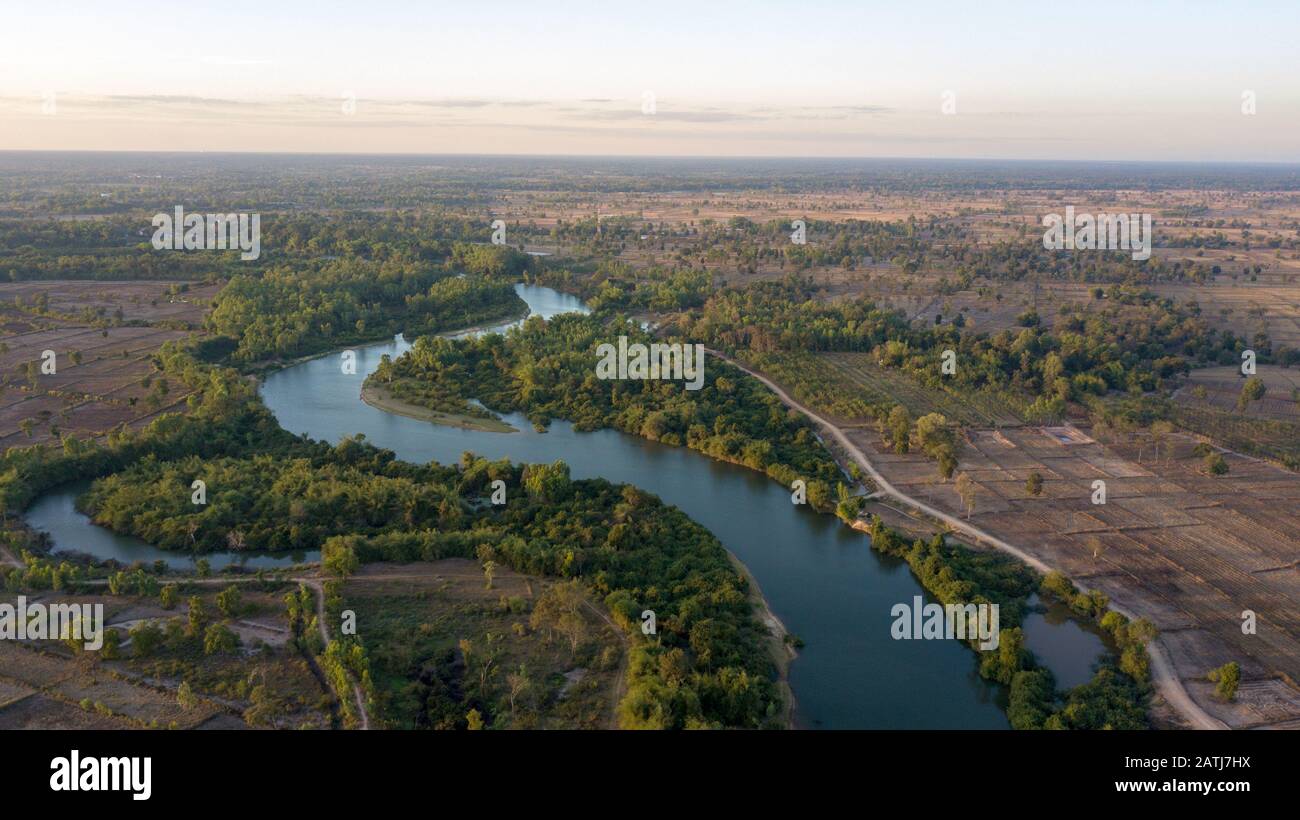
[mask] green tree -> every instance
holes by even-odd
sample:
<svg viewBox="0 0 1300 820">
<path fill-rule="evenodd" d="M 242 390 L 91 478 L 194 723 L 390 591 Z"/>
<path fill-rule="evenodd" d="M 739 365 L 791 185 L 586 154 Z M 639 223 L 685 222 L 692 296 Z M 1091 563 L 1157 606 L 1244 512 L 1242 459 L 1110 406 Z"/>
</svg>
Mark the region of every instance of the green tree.
<svg viewBox="0 0 1300 820">
<path fill-rule="evenodd" d="M 1244 383 L 1237 402 L 1237 410 L 1244 412 L 1251 401 L 1257 401 L 1263 398 L 1267 391 L 1266 385 L 1260 377 L 1256 376 L 1250 376 Z"/>
<path fill-rule="evenodd" d="M 1234 700 L 1241 676 L 1240 665 L 1233 660 L 1211 671 L 1207 676 L 1209 680 L 1217 684 L 1215 690 L 1218 697 L 1225 702 Z"/>
<path fill-rule="evenodd" d="M 132 653 L 139 658 L 143 658 L 151 656 L 162 642 L 164 637 L 163 631 L 155 624 L 147 621 L 141 621 L 132 627 L 129 631 Z"/>
<path fill-rule="evenodd" d="M 472 730 L 480 730 L 484 729 L 485 725 L 482 714 L 476 709 L 471 709 L 466 715 L 467 729 Z"/>
<path fill-rule="evenodd" d="M 895 405 L 888 415 L 887 427 L 890 432 L 892 445 L 897 454 L 906 454 L 909 449 L 911 428 L 912 424 L 910 414 L 905 406 Z"/>
<path fill-rule="evenodd" d="M 214 622 L 208 625 L 204 635 L 204 651 L 205 655 L 220 654 L 230 654 L 236 651 L 239 645 L 238 635 L 221 623 Z"/>
<path fill-rule="evenodd" d="M 188 711 L 194 708 L 198 705 L 198 699 L 187 681 L 182 681 L 177 692 L 177 701 L 181 708 Z"/>
<path fill-rule="evenodd" d="M 1029 476 L 1026 482 L 1026 491 L 1033 496 L 1040 496 L 1043 491 L 1044 482 L 1041 474 L 1037 472 L 1032 472 Z"/>
<path fill-rule="evenodd" d="M 564 500 L 570 491 L 571 484 L 569 467 L 563 460 L 557 460 L 549 465 L 540 465 L 530 464 L 525 468 L 523 482 L 529 497 L 537 501 L 554 503 Z"/>
<path fill-rule="evenodd" d="M 1206 456 L 1204 462 L 1205 470 L 1209 475 L 1216 476 L 1226 475 L 1229 471 L 1229 467 L 1222 454 L 1213 451 Z"/>
<path fill-rule="evenodd" d="M 218 609 L 225 617 L 230 618 L 235 617 L 239 613 L 241 601 L 241 594 L 237 586 L 231 585 L 216 595 L 216 601 Z"/>
<path fill-rule="evenodd" d="M 206 617 L 202 600 L 199 596 L 195 595 L 190 597 L 188 601 L 188 634 L 192 637 L 198 637 L 202 636 L 206 621 Z"/>
</svg>

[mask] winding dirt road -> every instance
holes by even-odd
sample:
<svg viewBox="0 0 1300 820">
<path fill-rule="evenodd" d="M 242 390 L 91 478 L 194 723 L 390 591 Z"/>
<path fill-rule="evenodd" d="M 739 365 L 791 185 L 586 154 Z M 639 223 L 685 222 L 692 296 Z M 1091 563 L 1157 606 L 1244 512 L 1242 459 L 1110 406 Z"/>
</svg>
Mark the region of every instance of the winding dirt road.
<svg viewBox="0 0 1300 820">
<path fill-rule="evenodd" d="M 839 428 L 789 395 L 778 385 L 762 374 L 714 350 L 707 350 L 710 354 L 734 366 L 760 381 L 770 389 L 788 406 L 802 413 L 835 439 L 871 478 L 878 488 L 876 495 L 886 495 L 948 525 L 969 538 L 1012 555 L 1044 574 L 1055 569 L 1037 557 L 958 518 L 899 491 L 877 470 L 863 451 Z M 1158 638 L 1148 646 L 1153 681 L 1165 700 L 1197 729 L 1227 729 L 1226 724 L 1210 715 L 1194 702 L 1175 673 L 1166 651 Z M 1135 618 L 1134 614 L 1112 602 L 1111 608 L 1131 619 Z M 1090 592 L 1088 588 L 1076 582 L 1081 591 Z"/>
</svg>

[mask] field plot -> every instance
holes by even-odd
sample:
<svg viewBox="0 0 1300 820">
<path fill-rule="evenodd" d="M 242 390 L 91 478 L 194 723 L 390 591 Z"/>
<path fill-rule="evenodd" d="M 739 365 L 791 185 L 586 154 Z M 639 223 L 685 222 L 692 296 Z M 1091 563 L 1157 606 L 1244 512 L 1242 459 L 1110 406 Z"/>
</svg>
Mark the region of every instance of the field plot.
<svg viewBox="0 0 1300 820">
<path fill-rule="evenodd" d="M 1248 416 L 1236 410 L 1220 410 L 1187 394 L 1178 396 L 1172 407 L 1170 419 L 1183 428 L 1212 439 L 1215 443 L 1238 452 L 1273 460 L 1292 470 L 1300 470 L 1300 417 L 1285 419 Z"/>
<path fill-rule="evenodd" d="M 1300 370 L 1260 364 L 1255 375 L 1265 384 L 1266 392 L 1262 398 L 1248 402 L 1243 410 L 1238 410 L 1238 401 L 1246 379 L 1236 365 L 1191 370 L 1187 383 L 1176 391 L 1175 398 L 1190 407 L 1240 413 L 1246 417 L 1275 419 L 1287 421 L 1300 421 Z"/>
<path fill-rule="evenodd" d="M 53 280 L 48 281 L 14 282 L 0 284 L 0 303 L 12 303 L 18 298 L 24 306 L 45 303 L 52 314 L 82 317 L 118 318 L 127 322 L 185 322 L 197 327 L 201 325 L 212 299 L 225 283 L 170 283 L 154 281 L 110 281 Z M 121 309 L 120 318 L 115 314 Z"/>
<path fill-rule="evenodd" d="M 744 354 L 743 360 L 780 384 L 801 401 L 841 421 L 852 422 L 874 421 L 873 407 L 889 408 L 896 404 L 905 406 L 914 419 L 934 411 L 963 425 L 996 427 L 1022 424 L 1011 408 L 1009 399 L 989 393 L 970 391 L 959 395 L 921 384 L 902 372 L 879 366 L 869 353 L 835 352 L 825 353 L 783 352 L 762 354 Z"/>
<path fill-rule="evenodd" d="M 188 393 L 181 384 L 156 374 L 150 359 L 164 343 L 184 338 L 190 331 L 183 328 L 198 326 L 217 285 L 197 286 L 183 293 L 166 293 L 183 286 L 151 282 L 45 282 L 0 284 L 0 438 L 0 447 L 23 446 L 56 439 L 68 432 L 84 438 L 103 435 L 121 423 L 138 428 L 160 413 L 183 410 Z M 42 372 L 47 350 L 54 352 L 54 373 Z M 32 307 L 40 296 L 40 312 Z"/>
<path fill-rule="evenodd" d="M 28 602 L 103 604 L 106 631 L 116 632 L 121 642 L 113 655 L 89 652 L 75 654 L 60 641 L 0 641 L 0 727 L 35 728 L 62 726 L 116 728 L 246 728 L 250 726 L 288 728 L 327 728 L 331 723 L 331 699 L 296 646 L 287 645 L 287 618 L 281 598 L 283 587 L 272 593 L 244 583 L 230 617 L 221 616 L 216 598 L 221 586 L 210 584 L 183 590 L 181 604 L 167 611 L 152 597 L 100 595 L 69 596 L 52 593 L 28 595 Z M 198 595 L 210 621 L 221 621 L 240 637 L 240 646 L 232 651 L 206 653 L 202 637 L 185 637 L 188 595 Z M 131 629 L 150 624 L 159 630 L 158 644 L 142 653 L 135 647 Z M 183 682 L 190 686 L 196 702 L 182 706 L 177 692 Z M 16 596 L 5 593 L 0 600 L 12 604 Z"/>
<path fill-rule="evenodd" d="M 1007 397 L 981 392 L 969 391 L 959 394 L 920 385 L 904 373 L 878 366 L 867 353 L 828 353 L 823 355 L 837 372 L 857 389 L 888 404 L 897 403 L 905 405 L 915 418 L 930 412 L 940 413 L 950 420 L 969 426 L 1014 426 L 1022 423 L 1011 407 Z"/>
<path fill-rule="evenodd" d="M 470 710 L 477 710 L 490 728 L 606 728 L 611 724 L 624 677 L 624 636 L 606 617 L 600 605 L 587 601 L 559 627 L 549 622 L 535 626 L 533 618 L 540 599 L 555 582 L 520 575 L 504 568 L 497 569 L 490 590 L 478 563 L 463 559 L 407 565 L 371 564 L 347 581 L 344 604 L 356 612 L 360 630 L 371 636 L 368 642 L 383 720 L 394 728 L 463 726 Z"/>
<path fill-rule="evenodd" d="M 1236 705 L 1223 705 L 1206 697 L 1209 688 L 1191 687 L 1204 708 L 1234 726 L 1300 720 L 1300 476 L 1255 459 L 1228 453 L 1229 475 L 1214 478 L 1203 473 L 1192 436 L 1176 435 L 1156 458 L 1150 444 L 1131 439 L 1070 445 L 1036 427 L 972 432 L 961 454 L 958 470 L 977 482 L 968 520 L 984 530 L 1024 548 L 1087 585 L 1103 589 L 1119 606 L 1149 618 L 1181 648 L 1174 656 L 1179 675 L 1192 683 L 1203 678 L 1210 668 L 1234 659 L 1242 664 L 1244 684 Z M 952 482 L 940 482 L 933 464 L 920 456 L 884 453 L 878 433 L 860 428 L 848 432 L 898 489 L 962 517 L 968 513 Z M 1251 609 L 1257 617 L 1257 635 L 1242 634 L 1242 612 Z M 1093 480 L 1106 482 L 1107 504 L 1092 504 Z M 1034 471 L 1043 477 L 1043 493 L 1031 496 L 1025 480 Z"/>
<path fill-rule="evenodd" d="M 146 686 L 115 678 L 105 670 L 95 671 L 86 663 L 61 653 L 6 641 L 0 644 L 0 680 L 8 686 L 26 688 L 31 692 L 25 697 L 15 698 L 0 709 L 0 728 L 141 728 L 152 725 L 165 727 L 173 723 L 182 728 L 194 726 L 211 718 L 218 711 L 209 702 L 187 709 L 180 708 L 174 696 Z"/>
<path fill-rule="evenodd" d="M 1202 315 L 1211 326 L 1217 329 L 1231 329 L 1252 339 L 1257 332 L 1266 333 L 1275 348 L 1300 349 L 1300 271 L 1292 261 L 1289 275 L 1261 276 L 1259 282 L 1239 281 L 1234 277 L 1216 277 L 1207 287 L 1178 284 L 1157 284 L 1150 287 L 1155 293 L 1182 301 L 1195 301 L 1202 307 Z M 1274 259 L 1267 264 L 1278 265 Z"/>
</svg>

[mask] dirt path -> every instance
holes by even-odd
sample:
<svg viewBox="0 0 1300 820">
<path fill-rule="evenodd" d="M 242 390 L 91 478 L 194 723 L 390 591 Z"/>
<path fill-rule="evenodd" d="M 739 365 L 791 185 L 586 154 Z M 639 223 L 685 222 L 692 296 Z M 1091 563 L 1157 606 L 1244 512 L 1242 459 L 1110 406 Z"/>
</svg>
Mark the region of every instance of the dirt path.
<svg viewBox="0 0 1300 820">
<path fill-rule="evenodd" d="M 616 680 L 612 702 L 609 728 L 618 729 L 618 707 L 622 700 L 626 690 L 626 679 L 632 645 L 630 636 L 616 625 L 602 610 L 590 601 L 584 599 L 584 605 L 611 628 L 616 635 L 623 641 L 624 649 L 619 668 L 616 673 Z"/>
<path fill-rule="evenodd" d="M 316 598 L 318 626 L 324 645 L 328 645 L 331 639 L 326 625 L 325 596 L 321 580 L 314 576 L 305 576 L 265 579 L 249 576 L 244 577 L 182 578 L 173 579 L 178 583 L 202 585 L 224 585 L 259 582 L 266 580 L 279 580 L 299 583 L 313 589 Z M 360 729 L 367 730 L 371 727 L 363 693 L 358 683 L 353 681 L 353 691 L 360 718 Z M 108 584 L 107 579 L 93 579 L 81 582 L 90 586 L 103 586 Z"/>
<path fill-rule="evenodd" d="M 316 594 L 317 606 L 318 625 L 324 645 L 328 645 L 331 639 L 326 625 L 325 596 L 323 586 L 318 578 L 310 577 L 301 577 L 291 579 L 313 589 Z M 369 730 L 370 726 L 368 712 L 365 705 L 365 699 L 358 681 L 352 681 L 353 692 L 360 719 L 360 730 Z"/>
<path fill-rule="evenodd" d="M 901 492 L 879 473 L 865 453 L 836 426 L 786 393 L 782 388 L 763 375 L 716 351 L 708 350 L 710 354 L 729 363 L 760 381 L 770 389 L 787 405 L 801 412 L 835 439 L 871 478 L 879 489 L 876 495 L 883 494 L 939 520 L 972 539 L 1013 555 L 1043 573 L 1053 571 L 1053 567 L 1031 554 L 964 521 Z M 1194 702 L 1175 673 L 1163 646 L 1157 640 L 1148 645 L 1154 683 L 1166 701 L 1197 729 L 1227 729 L 1226 725 L 1206 712 Z M 1132 619 L 1136 616 L 1112 602 L 1111 608 Z M 1076 582 L 1081 591 L 1090 592 L 1085 586 Z"/>
</svg>

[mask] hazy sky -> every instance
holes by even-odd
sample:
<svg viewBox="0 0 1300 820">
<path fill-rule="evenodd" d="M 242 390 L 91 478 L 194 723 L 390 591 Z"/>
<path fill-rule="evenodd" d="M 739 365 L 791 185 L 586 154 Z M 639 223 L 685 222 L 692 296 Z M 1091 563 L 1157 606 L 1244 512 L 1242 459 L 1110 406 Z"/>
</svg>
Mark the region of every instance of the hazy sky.
<svg viewBox="0 0 1300 820">
<path fill-rule="evenodd" d="M 721 155 L 869 156 L 1300 161 L 1300 2 L 924 2 L 569 2 L 296 2 L 114 3 L 22 0 L 0 4 L 0 149 L 77 149 Z M 1255 115 L 1242 114 L 1244 93 L 1253 92 Z"/>
</svg>

